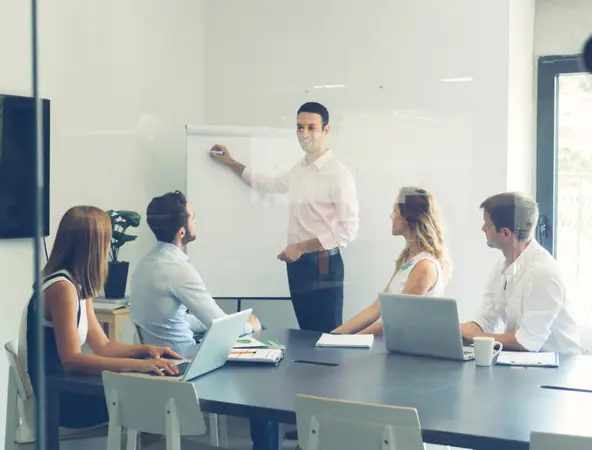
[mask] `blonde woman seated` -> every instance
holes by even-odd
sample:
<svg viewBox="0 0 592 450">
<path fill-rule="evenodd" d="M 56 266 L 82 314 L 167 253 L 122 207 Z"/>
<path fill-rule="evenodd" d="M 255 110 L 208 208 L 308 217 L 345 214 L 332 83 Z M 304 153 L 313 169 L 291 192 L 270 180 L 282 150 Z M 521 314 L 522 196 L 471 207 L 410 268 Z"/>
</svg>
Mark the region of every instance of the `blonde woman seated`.
<svg viewBox="0 0 592 450">
<path fill-rule="evenodd" d="M 391 214 L 393 235 L 405 237 L 406 245 L 396 262 L 395 270 L 384 292 L 424 296 L 442 296 L 445 283 L 450 273 L 451 265 L 448 260 L 448 253 L 444 241 L 442 225 L 438 206 L 432 194 L 423 189 L 414 187 L 404 187 L 400 191 Z M 371 305 L 341 326 L 335 329 L 332 333 L 347 334 L 356 333 L 382 335 L 383 327 L 380 317 L 380 306 L 377 299 Z"/>
</svg>

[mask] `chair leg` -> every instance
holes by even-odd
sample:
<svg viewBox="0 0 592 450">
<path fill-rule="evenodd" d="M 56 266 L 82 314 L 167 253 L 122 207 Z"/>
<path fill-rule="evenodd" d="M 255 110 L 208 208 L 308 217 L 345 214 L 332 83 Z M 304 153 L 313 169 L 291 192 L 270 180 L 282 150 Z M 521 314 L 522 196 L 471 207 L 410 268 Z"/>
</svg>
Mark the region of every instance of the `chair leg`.
<svg viewBox="0 0 592 450">
<path fill-rule="evenodd" d="M 229 448 L 228 433 L 228 416 L 224 415 L 220 415 L 219 418 L 218 435 L 220 443 L 220 447 L 225 448 Z"/>
<path fill-rule="evenodd" d="M 170 399 L 167 403 L 166 408 L 165 426 L 166 434 L 166 450 L 181 450 L 181 445 L 180 426 L 178 418 L 178 414 L 176 406 L 174 400 Z"/>
<path fill-rule="evenodd" d="M 112 399 L 113 404 L 109 409 L 109 420 L 108 431 L 107 446 L 107 450 L 121 450 L 121 440 L 122 430 L 121 421 L 120 417 L 121 413 L 118 401 L 116 399 Z"/>
<path fill-rule="evenodd" d="M 137 430 L 127 429 L 127 450 L 137 450 L 138 433 Z"/>
<path fill-rule="evenodd" d="M 209 413 L 209 417 L 210 439 L 211 445 L 215 447 L 220 447 L 219 430 L 218 415 L 214 413 Z"/>
<path fill-rule="evenodd" d="M 109 424 L 108 431 L 107 446 L 107 450 L 121 450 L 121 440 L 122 427 L 110 422 Z"/>
<path fill-rule="evenodd" d="M 16 450 L 16 435 L 20 420 L 19 421 L 18 406 L 18 396 L 16 384 L 16 380 L 14 378 L 13 371 L 9 369 L 8 394 L 6 412 L 5 439 L 5 450 Z"/>
</svg>

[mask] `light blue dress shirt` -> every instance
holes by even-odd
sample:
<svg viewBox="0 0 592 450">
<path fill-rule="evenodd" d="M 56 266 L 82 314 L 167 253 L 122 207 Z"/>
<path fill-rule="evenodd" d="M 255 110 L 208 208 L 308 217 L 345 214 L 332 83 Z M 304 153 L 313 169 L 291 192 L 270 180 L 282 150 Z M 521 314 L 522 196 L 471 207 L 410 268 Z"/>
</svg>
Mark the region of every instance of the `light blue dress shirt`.
<svg viewBox="0 0 592 450">
<path fill-rule="evenodd" d="M 210 294 L 196 269 L 190 264 L 189 257 L 180 249 L 173 244 L 158 242 L 151 252 L 142 258 L 132 275 L 131 282 L 130 311 L 132 321 L 141 328 L 143 340 L 146 344 L 168 346 L 180 354 L 186 354 L 195 344 L 193 332 L 208 329 L 214 319 L 226 316 L 225 312 L 220 308 Z M 248 322 L 245 326 L 245 333 L 252 331 Z"/>
</svg>

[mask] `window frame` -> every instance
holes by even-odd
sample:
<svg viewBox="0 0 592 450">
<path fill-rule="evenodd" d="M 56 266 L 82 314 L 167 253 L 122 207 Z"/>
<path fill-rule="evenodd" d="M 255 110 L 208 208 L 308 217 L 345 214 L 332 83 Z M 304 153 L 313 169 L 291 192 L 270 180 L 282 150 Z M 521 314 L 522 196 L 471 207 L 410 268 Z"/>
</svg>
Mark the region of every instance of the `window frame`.
<svg viewBox="0 0 592 450">
<path fill-rule="evenodd" d="M 561 75 L 581 73 L 588 73 L 582 63 L 582 55 L 578 54 L 571 55 L 555 55 L 538 57 L 537 76 L 536 168 L 536 196 L 539 207 L 540 216 L 537 231 L 537 241 L 555 257 L 557 248 L 557 236 L 555 232 L 557 228 L 558 151 L 557 146 L 557 110 L 558 80 Z"/>
</svg>

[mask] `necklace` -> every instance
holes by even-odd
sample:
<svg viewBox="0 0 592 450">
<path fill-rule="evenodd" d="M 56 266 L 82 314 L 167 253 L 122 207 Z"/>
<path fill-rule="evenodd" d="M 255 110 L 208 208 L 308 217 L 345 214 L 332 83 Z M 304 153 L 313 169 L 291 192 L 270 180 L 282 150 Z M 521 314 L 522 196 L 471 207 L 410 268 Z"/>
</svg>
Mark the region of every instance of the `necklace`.
<svg viewBox="0 0 592 450">
<path fill-rule="evenodd" d="M 412 263 L 413 262 L 413 258 L 411 259 L 404 264 L 401 268 L 402 271 L 406 270 Z"/>
</svg>

